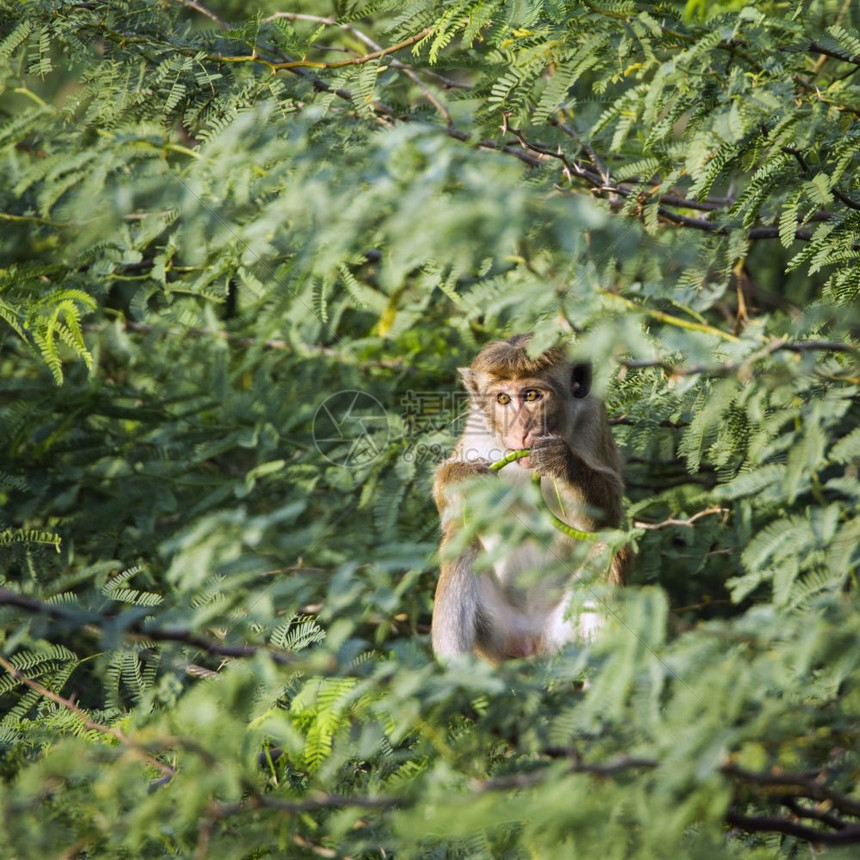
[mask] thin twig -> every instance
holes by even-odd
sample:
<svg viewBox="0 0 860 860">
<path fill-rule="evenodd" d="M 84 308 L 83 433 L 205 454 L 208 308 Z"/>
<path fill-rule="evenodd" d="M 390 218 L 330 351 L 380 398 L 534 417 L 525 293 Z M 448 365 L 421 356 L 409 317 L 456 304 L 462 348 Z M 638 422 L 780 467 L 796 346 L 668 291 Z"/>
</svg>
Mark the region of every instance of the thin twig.
<svg viewBox="0 0 860 860">
<path fill-rule="evenodd" d="M 229 24 L 215 13 L 195 0 L 178 0 L 181 4 L 194 10 L 218 24 L 223 29 L 229 29 Z"/>
<path fill-rule="evenodd" d="M 649 758 L 630 756 L 622 756 L 612 761 L 591 763 L 583 761 L 569 750 L 551 749 L 543 751 L 552 757 L 561 757 L 574 759 L 565 772 L 573 774 L 589 774 L 599 776 L 613 776 L 632 769 L 652 769 L 658 766 L 658 761 Z M 547 776 L 549 768 L 545 767 L 534 771 L 507 775 L 487 780 L 475 781 L 473 785 L 478 792 L 500 791 L 512 789 L 528 788 L 540 782 Z"/>
<path fill-rule="evenodd" d="M 114 738 L 124 747 L 135 754 L 160 771 L 165 778 L 171 778 L 175 773 L 174 768 L 158 760 L 139 744 L 131 740 L 119 729 L 99 723 L 91 719 L 86 712 L 69 699 L 65 698 L 32 679 L 16 668 L 5 657 L 0 656 L 0 665 L 15 679 L 78 717 L 86 729 Z"/>
<path fill-rule="evenodd" d="M 385 811 L 401 806 L 402 802 L 395 798 L 359 796 L 352 797 L 340 795 L 320 794 L 316 797 L 300 800 L 286 800 L 253 792 L 250 797 L 237 802 L 214 802 L 209 805 L 198 826 L 198 838 L 194 858 L 202 860 L 209 856 L 208 847 L 215 825 L 220 819 L 250 811 L 261 810 L 292 814 L 325 810 L 335 810 L 353 808 L 360 808 Z"/>
<path fill-rule="evenodd" d="M 695 522 L 701 518 L 710 515 L 727 513 L 728 509 L 716 506 L 698 512 L 687 519 L 682 520 L 671 517 L 659 523 L 650 523 L 642 521 L 634 521 L 633 526 L 647 530 L 658 530 L 672 526 L 692 527 Z"/>
<path fill-rule="evenodd" d="M 734 602 L 730 599 L 706 599 L 701 602 L 678 607 L 672 607 L 672 612 L 675 613 L 691 612 L 716 606 L 731 606 Z"/>
<path fill-rule="evenodd" d="M 796 815 L 815 819 L 834 828 L 835 832 L 817 830 L 792 820 L 776 816 L 748 816 L 731 809 L 726 812 L 725 819 L 729 825 L 751 832 L 775 832 L 794 836 L 814 844 L 840 845 L 860 843 L 860 824 L 844 821 L 831 813 L 799 806 Z M 806 789 L 804 796 L 825 798 L 842 811 L 855 816 L 860 805 L 851 799 L 822 785 L 819 774 L 785 774 L 747 771 L 729 763 L 720 769 L 723 774 L 761 785 L 795 785 Z M 658 761 L 645 757 L 622 756 L 613 761 L 602 763 L 584 763 L 574 751 L 562 749 L 551 749 L 544 752 L 552 757 L 573 759 L 566 773 L 585 773 L 600 776 L 613 776 L 634 769 L 653 769 L 659 765 Z M 534 771 L 512 774 L 474 783 L 474 788 L 479 792 L 517 790 L 530 788 L 542 782 L 552 772 L 549 766 Z M 797 803 L 792 799 L 782 798 L 781 803 Z"/>
<path fill-rule="evenodd" d="M 382 46 L 361 30 L 351 24 L 339 22 L 336 18 L 320 16 L 303 13 L 278 12 L 262 20 L 264 24 L 279 19 L 317 23 L 335 27 L 351 34 L 365 45 L 377 51 L 383 50 Z M 441 114 L 448 125 L 452 125 L 452 119 L 447 109 L 421 80 L 415 68 L 399 60 L 392 59 L 391 66 L 405 73 L 416 85 L 420 87 L 425 96 Z M 422 68 L 421 72 L 437 80 L 447 87 L 454 87 L 459 86 L 456 82 L 430 71 Z"/>
<path fill-rule="evenodd" d="M 329 62 L 308 60 L 304 59 L 281 62 L 273 62 L 258 55 L 255 51 L 247 55 L 228 56 L 222 55 L 208 55 L 206 59 L 213 62 L 242 63 L 248 62 L 262 65 L 273 71 L 286 70 L 293 70 L 299 68 L 326 69 L 334 69 L 365 64 L 374 60 L 380 59 L 415 44 L 425 38 L 433 31 L 433 27 L 428 27 L 410 37 L 394 45 L 361 56 L 343 60 Z"/>
<path fill-rule="evenodd" d="M 619 301 L 632 310 L 642 313 L 660 322 L 686 329 L 714 335 L 731 342 L 737 342 L 740 338 L 708 324 L 688 320 L 660 311 L 648 308 L 637 303 L 632 300 L 613 292 L 606 290 L 598 290 L 601 294 L 615 300 Z"/>
<path fill-rule="evenodd" d="M 642 420 L 648 419 L 634 419 L 627 414 L 622 414 L 615 416 L 609 416 L 609 422 L 611 426 L 638 426 Z M 667 419 L 663 419 L 658 422 L 656 426 L 677 430 L 685 428 L 689 426 L 689 421 L 674 421 Z"/>
<path fill-rule="evenodd" d="M 793 156 L 798 163 L 804 175 L 812 178 L 813 172 L 801 151 L 793 147 L 782 147 L 782 151 Z M 855 201 L 837 187 L 833 186 L 830 190 L 832 196 L 853 210 L 860 210 L 860 204 Z"/>
<path fill-rule="evenodd" d="M 593 166 L 598 173 L 604 185 L 610 185 L 610 174 L 595 151 L 586 141 L 582 140 L 576 132 L 569 126 L 559 119 L 554 117 L 549 117 L 549 123 L 558 128 L 578 143 L 587 155 Z"/>
</svg>

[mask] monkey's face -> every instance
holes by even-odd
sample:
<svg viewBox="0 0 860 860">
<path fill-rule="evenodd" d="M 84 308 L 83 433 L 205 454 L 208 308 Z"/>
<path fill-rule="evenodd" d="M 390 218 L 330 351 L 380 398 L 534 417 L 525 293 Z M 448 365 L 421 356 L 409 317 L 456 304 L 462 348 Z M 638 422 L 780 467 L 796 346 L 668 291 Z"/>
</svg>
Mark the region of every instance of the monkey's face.
<svg viewBox="0 0 860 860">
<path fill-rule="evenodd" d="M 532 447 L 536 438 L 554 433 L 557 425 L 561 406 L 557 391 L 546 378 L 521 378 L 489 381 L 481 395 L 481 401 L 491 429 L 505 450 L 518 450 Z M 523 468 L 530 468 L 529 457 L 517 461 Z"/>
<path fill-rule="evenodd" d="M 539 437 L 561 436 L 569 442 L 577 415 L 585 406 L 591 383 L 591 367 L 589 363 L 570 364 L 558 350 L 549 350 L 534 358 L 527 354 L 528 336 L 516 336 L 506 341 L 491 342 L 484 347 L 470 366 L 458 369 L 471 398 L 472 408 L 480 411 L 502 452 L 531 448 Z M 482 446 L 487 458 L 496 459 L 495 443 Z M 522 468 L 531 468 L 530 457 L 516 461 Z M 482 444 L 478 439 L 470 439 L 467 447 Z"/>
</svg>

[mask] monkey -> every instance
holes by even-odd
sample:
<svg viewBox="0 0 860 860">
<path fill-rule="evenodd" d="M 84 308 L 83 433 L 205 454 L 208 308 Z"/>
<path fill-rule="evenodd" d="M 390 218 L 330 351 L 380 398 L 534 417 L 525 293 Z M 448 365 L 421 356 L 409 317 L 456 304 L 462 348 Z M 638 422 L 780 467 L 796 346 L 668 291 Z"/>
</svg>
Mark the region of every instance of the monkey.
<svg viewBox="0 0 860 860">
<path fill-rule="evenodd" d="M 476 478 L 521 483 L 538 474 L 542 493 L 549 506 L 560 507 L 560 515 L 578 530 L 589 531 L 621 525 L 623 484 L 620 456 L 612 436 L 604 404 L 591 394 L 592 370 L 590 363 L 572 363 L 559 348 L 552 348 L 533 358 L 527 353 L 531 335 L 518 335 L 484 345 L 469 368 L 458 368 L 469 397 L 469 411 L 465 429 L 450 458 L 436 469 L 433 492 L 442 525 L 441 570 L 435 593 L 431 627 L 432 651 L 442 660 L 471 652 L 497 664 L 506 659 L 553 654 L 568 642 L 592 637 L 600 627 L 594 612 L 583 612 L 577 621 L 567 618 L 577 572 L 565 572 L 564 579 L 524 581 L 523 571 L 538 570 L 562 559 L 572 550 L 573 538 L 560 534 L 551 547 L 529 541 L 482 572 L 473 571 L 480 550 L 491 550 L 498 537 L 479 533 L 475 542 L 452 559 L 451 545 L 459 531 L 467 479 Z M 606 578 L 610 586 L 624 585 L 630 556 L 625 547 L 613 556 Z M 529 449 L 529 454 L 494 474 L 488 467 L 513 450 Z"/>
</svg>

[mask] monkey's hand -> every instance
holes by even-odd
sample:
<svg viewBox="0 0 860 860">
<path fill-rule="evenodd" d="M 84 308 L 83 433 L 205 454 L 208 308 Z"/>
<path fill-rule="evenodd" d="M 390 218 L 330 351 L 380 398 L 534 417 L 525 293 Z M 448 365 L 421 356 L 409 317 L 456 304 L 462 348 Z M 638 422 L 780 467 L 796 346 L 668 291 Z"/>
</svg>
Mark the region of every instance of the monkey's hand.
<svg viewBox="0 0 860 860">
<path fill-rule="evenodd" d="M 439 467 L 436 477 L 437 484 L 447 485 L 481 475 L 491 474 L 489 461 L 482 460 L 456 461 L 445 463 Z"/>
<path fill-rule="evenodd" d="M 566 477 L 569 473 L 572 456 L 569 446 L 562 437 L 553 435 L 535 437 L 531 447 L 528 462 L 538 475 L 549 477 Z"/>
<path fill-rule="evenodd" d="M 489 469 L 490 463 L 484 460 L 474 460 L 470 461 L 455 461 L 442 464 L 437 471 L 433 489 L 433 496 L 440 514 L 453 498 L 457 497 L 456 485 L 463 481 L 474 477 L 495 474 Z"/>
</svg>

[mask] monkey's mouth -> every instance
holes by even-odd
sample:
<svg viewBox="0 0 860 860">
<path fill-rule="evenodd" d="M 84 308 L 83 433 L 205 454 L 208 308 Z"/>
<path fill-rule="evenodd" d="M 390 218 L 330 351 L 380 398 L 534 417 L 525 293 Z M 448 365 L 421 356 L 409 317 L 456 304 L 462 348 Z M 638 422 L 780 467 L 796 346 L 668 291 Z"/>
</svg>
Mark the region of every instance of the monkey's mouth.
<svg viewBox="0 0 860 860">
<path fill-rule="evenodd" d="M 516 461 L 519 466 L 525 469 L 531 469 L 532 467 L 531 460 L 530 456 L 526 456 Z"/>
</svg>

